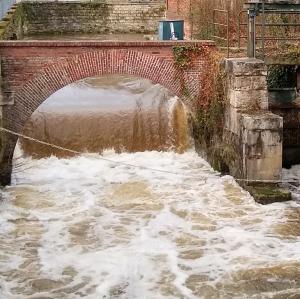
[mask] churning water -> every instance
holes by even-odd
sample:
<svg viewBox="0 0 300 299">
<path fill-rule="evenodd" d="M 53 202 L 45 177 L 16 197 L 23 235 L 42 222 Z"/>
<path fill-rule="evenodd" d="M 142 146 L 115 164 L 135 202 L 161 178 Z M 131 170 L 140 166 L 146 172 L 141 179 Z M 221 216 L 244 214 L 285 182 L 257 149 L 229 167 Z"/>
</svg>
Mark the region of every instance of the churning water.
<svg viewBox="0 0 300 299">
<path fill-rule="evenodd" d="M 86 153 L 76 157 L 60 158 L 46 154 L 40 160 L 22 156 L 20 148 L 16 150 L 16 164 L 13 176 L 13 184 L 2 191 L 3 200 L 0 204 L 0 299 L 41 299 L 118 298 L 122 299 L 225 298 L 300 298 L 300 205 L 298 200 L 264 206 L 255 203 L 248 193 L 242 190 L 230 176 L 220 176 L 191 149 L 181 154 L 174 151 L 160 151 L 128 152 L 121 150 L 119 154 L 102 146 L 103 155 Z M 65 136 L 60 122 L 55 136 L 48 136 L 46 140 L 61 142 Z M 296 167 L 285 173 L 285 177 L 299 177 L 300 170 Z M 78 138 L 83 138 L 88 131 L 80 125 Z M 97 130 L 92 126 L 92 131 L 102 130 L 100 118 Z M 48 105 L 48 114 L 57 107 Z M 71 133 L 70 127 L 65 125 L 66 135 Z M 35 148 L 27 146 L 27 155 Z M 42 157 L 44 150 L 35 149 Z M 51 117 L 45 120 L 52 126 Z M 168 132 L 174 125 L 168 125 Z M 34 130 L 26 129 L 33 134 Z M 176 148 L 172 142 L 171 147 Z"/>
</svg>

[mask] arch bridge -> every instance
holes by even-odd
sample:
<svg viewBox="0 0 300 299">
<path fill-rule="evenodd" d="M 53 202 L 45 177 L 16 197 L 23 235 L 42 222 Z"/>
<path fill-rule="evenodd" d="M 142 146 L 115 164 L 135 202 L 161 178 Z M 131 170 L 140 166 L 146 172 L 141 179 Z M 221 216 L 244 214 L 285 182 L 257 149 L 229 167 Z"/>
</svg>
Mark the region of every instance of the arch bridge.
<svg viewBox="0 0 300 299">
<path fill-rule="evenodd" d="M 167 88 L 177 96 L 184 96 L 184 90 L 182 81 L 192 97 L 199 97 L 199 78 L 204 75 L 206 70 L 203 66 L 206 58 L 203 54 L 197 55 L 196 59 L 189 69 L 178 72 L 173 52 L 173 46 L 189 46 L 215 48 L 214 42 L 208 41 L 136 41 L 132 42 L 112 41 L 59 41 L 0 41 L 1 70 L 0 111 L 1 126 L 17 133 L 21 133 L 26 122 L 37 108 L 51 95 L 58 90 L 69 84 L 84 78 L 101 75 L 116 74 L 127 74 L 149 79 L 154 83 L 158 83 Z M 0 185 L 10 184 L 12 165 L 12 159 L 17 137 L 3 132 L 0 135 L 1 142 L 0 165 Z"/>
</svg>

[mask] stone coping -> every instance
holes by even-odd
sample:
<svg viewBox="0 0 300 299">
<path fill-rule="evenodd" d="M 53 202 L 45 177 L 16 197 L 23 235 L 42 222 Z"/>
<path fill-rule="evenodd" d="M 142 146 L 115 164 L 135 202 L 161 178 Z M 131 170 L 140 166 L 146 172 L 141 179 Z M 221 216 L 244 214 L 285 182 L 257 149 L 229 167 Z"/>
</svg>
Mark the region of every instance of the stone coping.
<svg viewBox="0 0 300 299">
<path fill-rule="evenodd" d="M 214 41 L 206 40 L 184 41 L 110 41 L 88 40 L 77 40 L 76 39 L 72 40 L 65 41 L 59 40 L 21 40 L 17 41 L 1 40 L 0 43 L 0 47 L 98 47 L 96 46 L 103 47 L 160 47 L 181 46 L 190 45 L 215 47 L 216 45 Z"/>
</svg>

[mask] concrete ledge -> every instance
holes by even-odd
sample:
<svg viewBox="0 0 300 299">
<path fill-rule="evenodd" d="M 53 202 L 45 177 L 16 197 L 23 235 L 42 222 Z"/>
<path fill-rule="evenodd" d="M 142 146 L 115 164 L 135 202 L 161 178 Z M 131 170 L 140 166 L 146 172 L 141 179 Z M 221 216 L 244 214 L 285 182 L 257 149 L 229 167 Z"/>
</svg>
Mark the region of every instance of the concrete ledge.
<svg viewBox="0 0 300 299">
<path fill-rule="evenodd" d="M 282 117 L 277 115 L 270 112 L 256 112 L 252 114 L 249 114 L 243 113 L 241 117 L 242 119 L 242 124 L 245 129 L 250 130 L 277 130 L 283 128 L 283 119 Z"/>
<path fill-rule="evenodd" d="M 225 66 L 225 70 L 226 70 L 228 74 L 233 74 L 236 76 L 249 76 L 262 75 L 266 75 L 267 69 L 266 65 L 265 65 L 264 61 L 258 59 L 252 58 L 228 58 L 230 59 L 226 59 Z"/>
</svg>

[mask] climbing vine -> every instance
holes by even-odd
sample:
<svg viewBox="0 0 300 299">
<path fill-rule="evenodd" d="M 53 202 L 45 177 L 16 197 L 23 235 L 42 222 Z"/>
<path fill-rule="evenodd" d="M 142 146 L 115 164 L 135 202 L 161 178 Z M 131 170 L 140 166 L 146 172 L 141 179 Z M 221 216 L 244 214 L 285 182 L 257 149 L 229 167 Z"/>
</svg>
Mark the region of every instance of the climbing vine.
<svg viewBox="0 0 300 299">
<path fill-rule="evenodd" d="M 195 111 L 194 120 L 194 130 L 200 139 L 207 141 L 208 143 L 212 136 L 222 129 L 224 99 L 225 95 L 224 74 L 221 70 L 220 63 L 222 55 L 213 48 L 202 46 L 198 47 L 194 45 L 188 45 L 186 46 L 177 46 L 173 48 L 175 64 L 178 70 L 181 88 L 181 92 L 191 103 Z M 192 69 L 195 61 L 199 56 L 203 56 L 202 63 L 203 63 L 202 67 L 205 71 L 200 73 L 199 82 L 199 94 L 198 98 L 191 98 L 192 95 L 185 81 L 185 74 Z"/>
<path fill-rule="evenodd" d="M 214 136 L 221 135 L 223 128 L 223 117 L 225 97 L 225 72 L 221 69 L 220 64 L 221 56 L 216 52 L 212 52 L 207 56 L 207 60 L 204 67 L 207 71 L 200 79 L 200 93 L 198 101 L 195 103 L 196 113 L 196 132 L 208 146 L 212 141 Z"/>
<path fill-rule="evenodd" d="M 222 54 L 215 49 L 208 47 L 195 48 L 194 46 L 189 46 L 185 47 L 176 47 L 173 49 L 174 53 L 175 65 L 180 73 L 180 82 L 183 95 L 188 98 L 193 108 L 194 113 L 190 119 L 196 146 L 202 153 L 205 152 L 208 159 L 216 169 L 226 174 L 229 170 L 227 165 L 231 165 L 235 159 L 235 155 L 236 151 L 233 144 L 224 145 L 223 139 L 224 117 L 224 111 L 226 92 L 226 77 L 225 70 L 221 62 L 223 58 Z M 193 97 L 185 81 L 189 71 L 193 71 L 194 64 L 196 60 L 201 61 L 201 67 L 204 71 L 200 73 L 198 85 L 199 89 L 199 94 L 197 98 Z M 202 55 L 201 59 L 195 59 Z"/>
<path fill-rule="evenodd" d="M 182 70 L 186 70 L 190 68 L 192 65 L 194 58 L 198 57 L 202 52 L 203 54 L 203 49 L 202 47 L 198 47 L 194 45 L 187 45 L 185 46 L 174 46 L 173 49 L 174 58 L 176 67 Z"/>
</svg>

